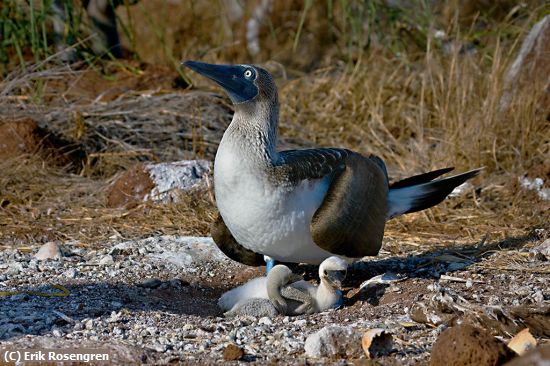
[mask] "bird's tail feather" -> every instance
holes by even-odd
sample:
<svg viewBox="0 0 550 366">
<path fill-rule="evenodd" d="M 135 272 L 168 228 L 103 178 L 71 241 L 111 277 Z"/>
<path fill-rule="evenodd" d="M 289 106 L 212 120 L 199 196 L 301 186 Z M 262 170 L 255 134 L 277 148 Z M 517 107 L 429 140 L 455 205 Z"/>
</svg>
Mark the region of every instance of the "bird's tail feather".
<svg viewBox="0 0 550 366">
<path fill-rule="evenodd" d="M 387 219 L 404 214 L 423 210 L 433 206 L 441 202 L 458 186 L 462 184 L 469 179 L 475 177 L 482 169 L 476 169 L 450 177 L 434 180 L 435 178 L 452 170 L 454 168 L 447 168 L 411 177 L 395 183 L 390 186 L 388 198 L 389 211 Z"/>
</svg>

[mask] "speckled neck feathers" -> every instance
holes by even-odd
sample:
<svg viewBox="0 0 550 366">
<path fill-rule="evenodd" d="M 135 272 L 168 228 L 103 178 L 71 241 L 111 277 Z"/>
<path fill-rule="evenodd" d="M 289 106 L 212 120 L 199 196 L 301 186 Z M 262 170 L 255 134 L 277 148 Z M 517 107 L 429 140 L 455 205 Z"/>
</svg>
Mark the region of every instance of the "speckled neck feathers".
<svg viewBox="0 0 550 366">
<path fill-rule="evenodd" d="M 242 157 L 249 157 L 258 163 L 272 165 L 277 159 L 277 154 L 276 150 L 279 109 L 278 97 L 276 88 L 271 76 L 264 69 L 258 69 L 258 83 L 261 87 L 258 94 L 253 100 L 235 105 L 235 113 L 232 121 L 225 133 L 222 143 L 228 143 L 239 149 L 243 152 Z"/>
</svg>

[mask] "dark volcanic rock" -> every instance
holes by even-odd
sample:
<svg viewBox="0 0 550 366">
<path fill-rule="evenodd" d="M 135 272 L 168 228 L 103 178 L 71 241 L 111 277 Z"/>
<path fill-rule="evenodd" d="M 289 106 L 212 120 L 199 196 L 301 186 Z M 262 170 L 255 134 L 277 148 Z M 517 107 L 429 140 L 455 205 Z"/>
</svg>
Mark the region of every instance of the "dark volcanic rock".
<svg viewBox="0 0 550 366">
<path fill-rule="evenodd" d="M 484 330 L 467 324 L 463 324 L 448 329 L 441 333 L 433 347 L 431 355 L 431 366 L 493 366 L 502 365 L 517 355 L 512 351 L 503 343 Z"/>
</svg>

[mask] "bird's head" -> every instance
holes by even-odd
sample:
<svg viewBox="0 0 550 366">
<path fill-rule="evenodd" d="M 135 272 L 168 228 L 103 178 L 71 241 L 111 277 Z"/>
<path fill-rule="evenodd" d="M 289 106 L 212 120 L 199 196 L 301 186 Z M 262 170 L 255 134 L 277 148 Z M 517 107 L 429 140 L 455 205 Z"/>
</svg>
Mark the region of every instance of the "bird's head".
<svg viewBox="0 0 550 366">
<path fill-rule="evenodd" d="M 333 256 L 328 258 L 322 262 L 319 268 L 319 276 L 322 281 L 326 281 L 330 286 L 334 288 L 341 289 L 342 285 L 347 273 L 347 263 L 343 259 Z"/>
<path fill-rule="evenodd" d="M 214 81 L 224 88 L 233 103 L 237 105 L 260 100 L 260 99 L 277 100 L 277 94 L 275 84 L 271 75 L 265 70 L 257 66 L 244 64 L 240 65 L 229 65 L 211 64 L 195 61 L 185 61 L 183 64 L 198 73 Z"/>
<path fill-rule="evenodd" d="M 267 275 L 267 281 L 266 286 L 268 297 L 275 307 L 280 314 L 286 314 L 287 309 L 287 305 L 286 300 L 282 297 L 280 292 L 282 287 L 284 286 L 302 279 L 301 276 L 292 273 L 292 272 L 287 266 L 279 264 L 275 266 L 271 269 Z"/>
<path fill-rule="evenodd" d="M 279 289 L 283 286 L 302 280 L 304 280 L 302 276 L 295 274 L 285 265 L 280 264 L 275 266 L 271 269 L 267 275 L 267 280 L 269 285 L 273 285 L 273 287 Z"/>
</svg>

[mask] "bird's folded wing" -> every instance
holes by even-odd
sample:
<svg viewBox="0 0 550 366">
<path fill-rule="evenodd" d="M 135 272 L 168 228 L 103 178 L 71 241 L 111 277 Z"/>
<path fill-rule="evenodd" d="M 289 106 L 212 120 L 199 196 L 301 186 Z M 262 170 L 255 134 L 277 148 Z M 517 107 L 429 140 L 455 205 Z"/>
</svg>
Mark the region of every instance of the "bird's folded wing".
<svg viewBox="0 0 550 366">
<path fill-rule="evenodd" d="M 345 160 L 352 152 L 346 149 L 326 148 L 320 148 L 316 149 L 292 150 L 283 151 L 279 153 L 279 160 L 275 168 L 277 175 L 283 175 L 285 179 L 293 183 L 296 183 L 303 180 L 311 180 L 320 179 L 329 176 L 333 176 L 341 172 L 345 167 Z"/>
<path fill-rule="evenodd" d="M 359 257 L 377 254 L 381 246 L 388 207 L 387 203 L 388 187 L 387 173 L 383 162 L 380 158 L 374 156 L 366 157 L 348 150 L 340 149 L 308 149 L 282 152 L 281 157 L 284 163 L 285 172 L 289 179 L 294 181 L 306 179 L 318 179 L 331 175 L 331 184 L 323 202 L 314 215 L 311 224 L 311 230 L 314 242 L 320 247 L 332 253 L 352 257 Z"/>
<path fill-rule="evenodd" d="M 280 293 L 282 297 L 289 300 L 293 300 L 302 303 L 310 303 L 312 300 L 310 296 L 306 291 L 302 291 L 292 286 L 285 286 L 280 289 Z"/>
</svg>

